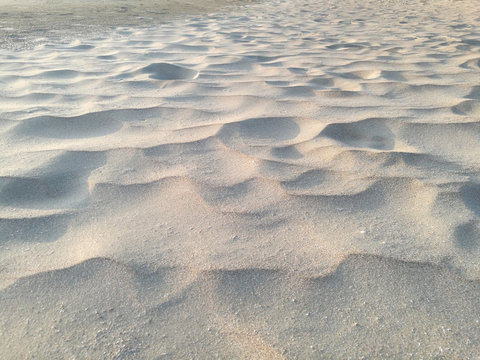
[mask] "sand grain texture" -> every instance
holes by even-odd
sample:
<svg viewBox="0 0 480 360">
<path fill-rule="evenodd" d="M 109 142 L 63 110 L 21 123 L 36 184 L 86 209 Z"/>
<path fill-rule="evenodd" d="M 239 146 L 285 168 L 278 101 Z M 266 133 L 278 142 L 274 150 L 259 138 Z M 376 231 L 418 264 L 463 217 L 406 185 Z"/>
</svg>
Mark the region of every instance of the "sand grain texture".
<svg viewBox="0 0 480 360">
<path fill-rule="evenodd" d="M 42 39 L 24 27 L 21 35 L 35 45 L 31 50 L 3 44 L 0 59 L 0 348 L 1 359 L 65 358 L 152 359 L 242 359 L 479 358 L 480 284 L 480 21 L 478 0 L 333 2 L 277 0 L 263 3 L 236 4 L 234 8 L 196 11 L 144 23 L 105 24 L 101 37 L 80 33 L 77 40 L 40 31 Z"/>
</svg>

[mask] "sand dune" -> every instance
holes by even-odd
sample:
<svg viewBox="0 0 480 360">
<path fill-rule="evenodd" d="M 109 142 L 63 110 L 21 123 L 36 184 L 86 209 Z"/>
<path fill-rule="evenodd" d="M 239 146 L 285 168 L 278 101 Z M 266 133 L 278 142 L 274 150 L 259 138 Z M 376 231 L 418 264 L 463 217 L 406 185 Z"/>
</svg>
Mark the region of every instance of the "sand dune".
<svg viewBox="0 0 480 360">
<path fill-rule="evenodd" d="M 478 4 L 475 0 L 334 2 L 276 0 L 263 3 L 234 4 L 226 9 L 208 1 L 197 9 L 178 2 L 145 19 L 153 4 L 129 6 L 119 23 L 96 21 L 103 33 L 77 32 L 72 28 L 72 13 L 52 13 L 65 36 L 38 25 L 23 27 L 18 39 L 3 44 L 0 58 L 0 355 L 4 359 L 123 358 L 274 358 L 475 358 L 479 356 L 480 202 L 480 57 Z M 16 15 L 1 25 L 2 40 L 25 11 L 20 5 L 10 8 Z"/>
</svg>

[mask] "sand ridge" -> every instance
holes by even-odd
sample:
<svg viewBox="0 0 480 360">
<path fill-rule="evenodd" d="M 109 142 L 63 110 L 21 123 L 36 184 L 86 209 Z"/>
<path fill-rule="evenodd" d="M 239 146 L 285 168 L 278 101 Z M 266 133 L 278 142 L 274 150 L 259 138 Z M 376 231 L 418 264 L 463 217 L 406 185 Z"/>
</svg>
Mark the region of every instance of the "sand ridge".
<svg viewBox="0 0 480 360">
<path fill-rule="evenodd" d="M 478 298 L 480 222 L 479 136 L 480 132 L 480 56 L 477 0 L 467 0 L 460 7 L 450 1 L 328 2 L 279 0 L 240 7 L 238 11 L 193 15 L 148 27 L 122 26 L 99 37 L 47 42 L 30 51 L 1 50 L 0 67 L 0 287 L 2 352 L 10 358 L 30 358 L 32 354 L 54 358 L 99 356 L 105 350 L 107 358 L 207 358 L 214 352 L 221 358 L 349 358 L 398 356 L 464 358 L 478 357 Z"/>
</svg>

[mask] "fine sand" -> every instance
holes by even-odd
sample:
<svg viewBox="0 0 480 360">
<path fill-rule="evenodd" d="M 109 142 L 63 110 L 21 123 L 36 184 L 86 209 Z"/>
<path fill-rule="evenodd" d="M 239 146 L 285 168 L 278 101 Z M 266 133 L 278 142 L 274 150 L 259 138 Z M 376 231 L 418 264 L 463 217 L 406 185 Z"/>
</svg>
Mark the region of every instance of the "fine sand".
<svg viewBox="0 0 480 360">
<path fill-rule="evenodd" d="M 0 7 L 16 14 L 0 23 L 0 60 L 0 359 L 477 359 L 480 355 L 480 29 L 480 1 L 280 0 L 221 4 L 214 1 L 201 3 L 165 2 L 158 16 L 148 17 L 155 1 L 125 9 L 125 18 L 104 15 L 89 20 L 96 31 L 75 32 L 75 13 L 64 13 L 47 1 L 39 23 L 27 25 L 20 4 Z"/>
</svg>

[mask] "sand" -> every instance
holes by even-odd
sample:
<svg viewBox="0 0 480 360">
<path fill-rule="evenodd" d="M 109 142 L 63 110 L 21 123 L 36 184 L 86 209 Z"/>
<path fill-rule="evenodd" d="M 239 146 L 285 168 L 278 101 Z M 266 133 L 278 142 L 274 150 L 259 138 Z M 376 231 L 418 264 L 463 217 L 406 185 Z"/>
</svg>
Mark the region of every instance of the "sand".
<svg viewBox="0 0 480 360">
<path fill-rule="evenodd" d="M 276 0 L 265 2 L 195 3 L 195 10 L 180 2 L 162 4 L 163 13 L 149 18 L 152 2 L 125 9 L 125 17 L 105 16 L 117 12 L 117 2 L 89 22 L 92 31 L 76 31 L 71 15 L 46 2 L 42 24 L 25 25 L 20 4 L 2 6 L 18 16 L 3 20 L 0 72 L 0 359 L 421 359 L 474 359 L 480 356 L 480 25 L 479 1 L 313 1 Z M 21 37 L 11 37 L 17 26 Z"/>
</svg>

